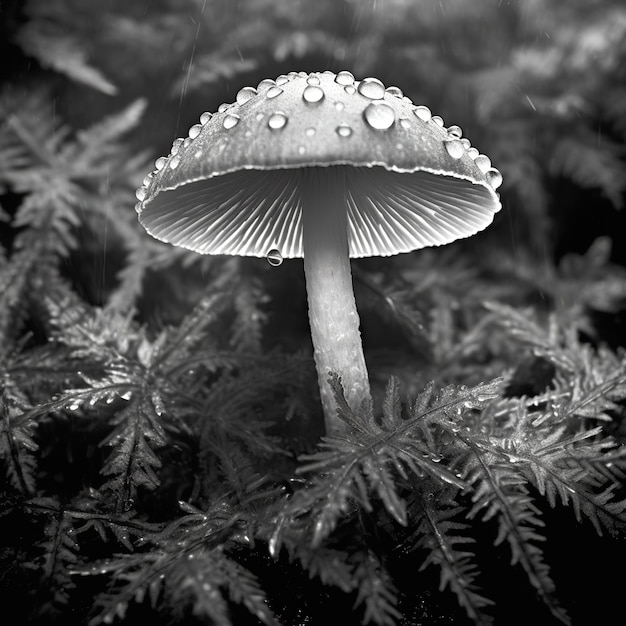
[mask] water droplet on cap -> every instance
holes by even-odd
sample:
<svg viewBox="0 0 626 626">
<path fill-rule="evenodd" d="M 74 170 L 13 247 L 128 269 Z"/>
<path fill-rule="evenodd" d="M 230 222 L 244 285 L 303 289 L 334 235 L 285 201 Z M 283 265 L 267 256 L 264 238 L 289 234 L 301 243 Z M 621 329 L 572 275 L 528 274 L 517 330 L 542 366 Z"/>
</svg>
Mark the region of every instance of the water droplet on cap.
<svg viewBox="0 0 626 626">
<path fill-rule="evenodd" d="M 232 103 L 223 103 L 219 105 L 218 110 L 219 113 L 225 112 L 227 110 L 232 106 Z"/>
<path fill-rule="evenodd" d="M 283 93 L 282 89 L 276 85 L 274 85 L 267 90 L 266 95 L 267 98 L 272 99 Z"/>
<path fill-rule="evenodd" d="M 403 97 L 403 93 L 400 88 L 399 88 L 395 86 L 391 86 L 386 88 L 386 93 L 396 97 L 401 98 Z"/>
<path fill-rule="evenodd" d="M 474 162 L 481 171 L 485 173 L 489 170 L 491 166 L 491 162 L 489 158 L 485 155 L 479 154 L 474 160 Z"/>
<path fill-rule="evenodd" d="M 177 154 L 181 146 L 184 142 L 183 138 L 178 138 L 173 141 L 170 152 L 171 156 Z"/>
<path fill-rule="evenodd" d="M 268 263 L 273 267 L 277 267 L 281 265 L 283 261 L 282 255 L 278 249 L 273 249 L 268 252 L 266 259 Z"/>
<path fill-rule="evenodd" d="M 162 157 L 157 158 L 155 162 L 155 167 L 157 170 L 161 170 L 165 165 L 167 161 L 167 158 L 162 156 Z"/>
<path fill-rule="evenodd" d="M 208 112 L 204 112 L 200 117 L 200 124 L 204 125 L 205 124 L 212 118 L 212 113 Z"/>
<path fill-rule="evenodd" d="M 339 125 L 336 129 L 337 134 L 341 137 L 346 138 L 351 136 L 353 132 L 352 128 L 350 126 L 344 125 Z"/>
<path fill-rule="evenodd" d="M 429 108 L 423 105 L 418 105 L 414 110 L 414 114 L 420 119 L 424 121 L 428 121 L 432 118 L 432 114 Z"/>
<path fill-rule="evenodd" d="M 345 106 L 345 105 L 343 102 L 339 101 L 337 102 L 335 102 L 334 106 L 337 111 L 341 111 L 344 110 Z"/>
<path fill-rule="evenodd" d="M 473 159 L 475 159 L 479 154 L 478 150 L 474 147 L 469 147 L 467 150 L 469 156 Z"/>
<path fill-rule="evenodd" d="M 400 120 L 400 125 L 405 129 L 410 127 L 410 121 L 404 118 Z"/>
<path fill-rule="evenodd" d="M 365 121 L 373 128 L 379 130 L 385 130 L 390 128 L 394 124 L 395 116 L 393 109 L 383 101 L 379 100 L 368 105 L 363 113 Z"/>
<path fill-rule="evenodd" d="M 465 151 L 463 145 L 459 139 L 453 139 L 444 141 L 444 145 L 448 153 L 452 158 L 457 159 L 461 158 Z"/>
<path fill-rule="evenodd" d="M 193 139 L 197 137 L 200 133 L 202 129 L 202 125 L 200 124 L 196 124 L 192 126 L 191 126 L 188 132 L 188 134 L 189 138 Z"/>
<path fill-rule="evenodd" d="M 490 168 L 486 173 L 486 177 L 488 184 L 495 190 L 502 184 L 503 180 L 501 173 L 495 168 Z"/>
<path fill-rule="evenodd" d="M 145 187 L 141 187 L 137 189 L 135 193 L 136 197 L 140 202 L 144 200 L 147 194 Z"/>
<path fill-rule="evenodd" d="M 344 86 L 344 91 L 349 95 L 354 95 L 356 92 L 356 88 L 352 85 L 348 85 Z"/>
<path fill-rule="evenodd" d="M 315 135 L 316 131 L 316 130 L 314 127 L 310 127 L 305 130 L 305 132 L 306 136 L 311 137 Z"/>
<path fill-rule="evenodd" d="M 438 125 L 438 126 L 442 127 L 444 126 L 444 122 L 442 118 L 439 116 L 435 116 L 437 115 L 433 116 L 432 115 L 431 121 Z"/>
<path fill-rule="evenodd" d="M 312 85 L 308 85 L 304 90 L 302 96 L 304 100 L 308 103 L 317 103 L 321 101 L 324 97 L 324 91 L 318 86 Z"/>
<path fill-rule="evenodd" d="M 256 89 L 252 87 L 244 87 L 237 93 L 236 97 L 236 101 L 240 106 L 255 96 L 257 93 Z"/>
<path fill-rule="evenodd" d="M 460 140 L 466 150 L 469 150 L 471 146 L 469 139 L 465 138 L 461 138 Z"/>
<path fill-rule="evenodd" d="M 180 162 L 180 157 L 176 155 L 172 157 L 170 161 L 169 166 L 171 169 L 176 169 L 178 166 Z"/>
<path fill-rule="evenodd" d="M 281 75 L 277 77 L 275 81 L 277 85 L 282 85 L 287 83 L 291 79 L 286 75 Z"/>
<path fill-rule="evenodd" d="M 238 124 L 240 120 L 239 116 L 233 114 L 229 114 L 224 117 L 223 123 L 223 127 L 226 129 L 230 129 L 234 127 Z"/>
<path fill-rule="evenodd" d="M 257 86 L 257 90 L 260 92 L 262 90 L 268 89 L 276 85 L 275 81 L 271 79 L 262 79 Z"/>
<path fill-rule="evenodd" d="M 288 119 L 284 113 L 280 112 L 276 112 L 269 117 L 267 123 L 269 128 L 273 130 L 279 130 L 285 127 L 287 123 Z"/>
<path fill-rule="evenodd" d="M 303 155 L 306 153 L 306 149 L 305 146 L 301 145 L 299 145 L 297 150 L 299 155 Z"/>
<path fill-rule="evenodd" d="M 382 99 L 385 93 L 385 88 L 382 82 L 375 78 L 364 78 L 359 84 L 357 88 L 358 92 L 365 97 L 375 100 Z"/>
<path fill-rule="evenodd" d="M 142 182 L 142 186 L 148 187 L 154 177 L 154 173 L 151 172 L 144 178 Z"/>
<path fill-rule="evenodd" d="M 462 129 L 457 125 L 450 125 L 447 130 L 448 134 L 458 138 L 462 138 Z"/>
<path fill-rule="evenodd" d="M 335 78 L 335 83 L 342 85 L 351 85 L 354 83 L 355 79 L 352 73 L 348 71 L 340 71 Z"/>
<path fill-rule="evenodd" d="M 306 80 L 307 84 L 312 85 L 319 85 L 320 81 L 319 77 L 313 74 L 312 74 L 308 76 Z"/>
</svg>

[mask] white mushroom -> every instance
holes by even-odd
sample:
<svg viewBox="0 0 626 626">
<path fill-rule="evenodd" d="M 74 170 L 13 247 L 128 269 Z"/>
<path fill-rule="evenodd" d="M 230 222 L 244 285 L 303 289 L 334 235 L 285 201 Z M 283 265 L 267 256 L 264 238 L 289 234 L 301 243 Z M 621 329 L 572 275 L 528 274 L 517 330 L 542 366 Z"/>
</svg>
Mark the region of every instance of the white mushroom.
<svg viewBox="0 0 626 626">
<path fill-rule="evenodd" d="M 157 239 L 201 253 L 265 257 L 276 263 L 282 258 L 304 257 L 311 332 L 327 434 L 342 431 L 329 381 L 330 372 L 340 375 L 348 403 L 354 410 L 371 397 L 351 279 L 350 257 L 386 256 L 450 242 L 473 234 L 488 226 L 501 206 L 495 188 L 502 182 L 499 172 L 462 137 L 458 125 L 448 128 L 424 106 L 416 106 L 399 90 L 370 77 L 359 81 L 345 72 L 293 73 L 241 89 L 234 104 L 221 106 L 216 114 L 204 113 L 185 139 L 175 141 L 169 156 L 156 160 L 156 169 L 137 192 L 139 221 Z"/>
</svg>

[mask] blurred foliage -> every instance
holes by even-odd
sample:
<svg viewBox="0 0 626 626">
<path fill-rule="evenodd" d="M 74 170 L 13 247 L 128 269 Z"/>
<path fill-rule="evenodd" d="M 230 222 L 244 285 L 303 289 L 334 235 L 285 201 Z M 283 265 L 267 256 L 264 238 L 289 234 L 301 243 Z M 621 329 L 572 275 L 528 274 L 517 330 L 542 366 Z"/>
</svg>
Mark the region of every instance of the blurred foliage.
<svg viewBox="0 0 626 626">
<path fill-rule="evenodd" d="M 626 262 L 624 203 L 626 180 L 626 8 L 620 0 L 109 0 L 9 0 L 0 4 L 0 389 L 2 482 L 0 580 L 3 603 L 30 624 L 123 622 L 304 624 L 332 620 L 373 624 L 515 623 L 516 617 L 583 624 L 609 617 L 621 598 L 610 568 L 623 561 Z M 503 174 L 503 209 L 486 232 L 447 248 L 352 264 L 375 406 L 357 417 L 345 406 L 341 416 L 353 429 L 347 438 L 319 440 L 321 417 L 308 334 L 302 266 L 294 260 L 274 269 L 256 259 L 201 258 L 150 239 L 136 222 L 134 192 L 156 159 L 205 112 L 233 99 L 240 88 L 290 71 L 330 69 L 376 76 L 461 128 Z"/>
</svg>

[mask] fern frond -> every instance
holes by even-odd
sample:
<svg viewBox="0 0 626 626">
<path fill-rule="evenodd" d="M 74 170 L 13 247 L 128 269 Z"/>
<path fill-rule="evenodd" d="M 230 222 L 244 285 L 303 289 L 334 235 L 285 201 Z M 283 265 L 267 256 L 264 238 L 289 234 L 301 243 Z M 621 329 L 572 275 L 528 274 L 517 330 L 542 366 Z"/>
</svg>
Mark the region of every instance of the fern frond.
<svg viewBox="0 0 626 626">
<path fill-rule="evenodd" d="M 479 624 L 489 624 L 493 621 L 483 610 L 494 603 L 481 594 L 476 581 L 480 570 L 474 560 L 476 556 L 474 552 L 469 551 L 464 547 L 475 543 L 470 534 L 471 524 L 457 521 L 463 513 L 463 508 L 456 504 L 449 490 L 429 490 L 427 482 L 416 494 L 411 504 L 411 516 L 414 521 L 414 529 L 404 543 L 409 551 L 422 550 L 425 555 L 420 571 L 432 564 L 440 569 L 440 591 L 448 587 L 456 594 L 459 605 L 464 608 L 469 618 Z"/>
</svg>

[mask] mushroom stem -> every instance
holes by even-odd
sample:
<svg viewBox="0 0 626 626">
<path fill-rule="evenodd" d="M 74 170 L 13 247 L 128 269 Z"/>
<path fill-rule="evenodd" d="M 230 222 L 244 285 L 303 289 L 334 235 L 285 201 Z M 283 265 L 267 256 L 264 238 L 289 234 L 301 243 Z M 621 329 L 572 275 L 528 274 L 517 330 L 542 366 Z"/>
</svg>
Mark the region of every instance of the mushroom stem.
<svg viewBox="0 0 626 626">
<path fill-rule="evenodd" d="M 354 297 L 351 274 L 348 239 L 345 168 L 339 165 L 326 168 L 304 168 L 300 175 L 304 264 L 312 341 L 327 434 L 340 434 L 346 427 L 337 414 L 337 406 L 329 381 L 329 375 L 332 371 L 340 376 L 347 402 L 354 411 L 358 410 L 363 400 L 370 399 L 370 389 L 359 329 L 359 318 Z"/>
</svg>

